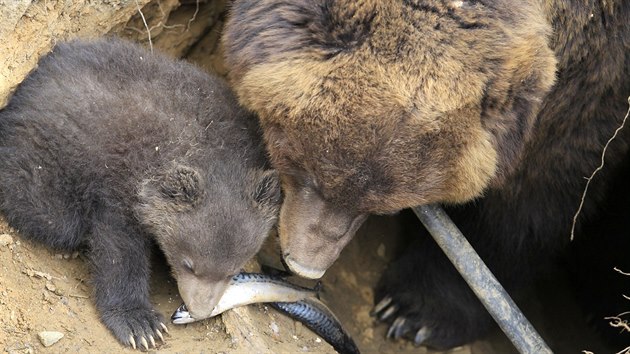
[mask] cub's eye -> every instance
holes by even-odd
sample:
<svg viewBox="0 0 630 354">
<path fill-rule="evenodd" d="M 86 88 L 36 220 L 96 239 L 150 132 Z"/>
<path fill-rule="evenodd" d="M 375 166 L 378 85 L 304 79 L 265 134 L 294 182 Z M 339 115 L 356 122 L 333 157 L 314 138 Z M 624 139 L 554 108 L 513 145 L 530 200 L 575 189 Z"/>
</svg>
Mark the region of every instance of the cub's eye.
<svg viewBox="0 0 630 354">
<path fill-rule="evenodd" d="M 184 259 L 182 263 L 183 263 L 183 267 L 188 271 L 194 274 L 194 270 L 192 261 L 189 259 Z"/>
</svg>

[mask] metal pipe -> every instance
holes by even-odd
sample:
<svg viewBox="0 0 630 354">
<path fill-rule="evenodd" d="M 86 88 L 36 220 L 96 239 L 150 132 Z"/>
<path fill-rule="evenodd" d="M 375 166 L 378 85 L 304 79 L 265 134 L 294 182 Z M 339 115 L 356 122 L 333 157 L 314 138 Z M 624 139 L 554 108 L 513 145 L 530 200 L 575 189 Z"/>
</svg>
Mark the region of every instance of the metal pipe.
<svg viewBox="0 0 630 354">
<path fill-rule="evenodd" d="M 546 344 L 481 259 L 461 232 L 442 208 L 437 205 L 425 205 L 412 208 L 417 216 L 458 271 L 462 276 L 485 307 L 520 353 L 542 354 L 553 353 Z"/>
</svg>

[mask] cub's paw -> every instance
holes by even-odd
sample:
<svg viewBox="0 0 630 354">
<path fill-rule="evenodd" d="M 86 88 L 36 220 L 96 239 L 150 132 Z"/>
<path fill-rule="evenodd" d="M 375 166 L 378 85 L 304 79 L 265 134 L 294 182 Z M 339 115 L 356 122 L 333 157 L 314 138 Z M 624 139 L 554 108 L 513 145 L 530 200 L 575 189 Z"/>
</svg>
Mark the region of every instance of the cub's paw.
<svg viewBox="0 0 630 354">
<path fill-rule="evenodd" d="M 104 323 L 113 333 L 116 338 L 124 345 L 147 350 L 150 348 L 156 348 L 156 340 L 160 340 L 164 344 L 163 332 L 168 334 L 168 329 L 164 323 L 161 315 L 151 308 L 137 308 L 133 309 L 120 309 L 105 311 L 101 316 Z"/>
<path fill-rule="evenodd" d="M 388 324 L 387 337 L 393 339 L 405 338 L 413 341 L 416 346 L 422 345 L 441 350 L 448 349 L 474 341 L 486 333 L 492 326 L 492 319 L 472 292 L 462 280 L 451 274 L 442 276 L 417 273 L 409 273 L 408 269 L 398 269 L 394 268 L 385 273 L 381 280 L 375 296 L 376 305 L 371 313 L 377 320 Z M 390 274 L 394 271 L 403 272 L 399 274 Z"/>
</svg>

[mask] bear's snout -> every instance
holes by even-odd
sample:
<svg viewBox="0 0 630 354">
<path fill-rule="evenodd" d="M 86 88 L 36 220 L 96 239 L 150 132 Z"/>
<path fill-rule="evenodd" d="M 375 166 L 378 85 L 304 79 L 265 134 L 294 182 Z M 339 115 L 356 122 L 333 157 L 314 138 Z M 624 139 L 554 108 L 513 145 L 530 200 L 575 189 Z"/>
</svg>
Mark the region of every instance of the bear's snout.
<svg viewBox="0 0 630 354">
<path fill-rule="evenodd" d="M 229 283 L 228 279 L 217 281 L 211 281 L 200 279 L 191 274 L 177 279 L 179 292 L 190 314 L 194 319 L 199 320 L 207 318 L 211 316 L 213 310 L 219 302 Z"/>
</svg>

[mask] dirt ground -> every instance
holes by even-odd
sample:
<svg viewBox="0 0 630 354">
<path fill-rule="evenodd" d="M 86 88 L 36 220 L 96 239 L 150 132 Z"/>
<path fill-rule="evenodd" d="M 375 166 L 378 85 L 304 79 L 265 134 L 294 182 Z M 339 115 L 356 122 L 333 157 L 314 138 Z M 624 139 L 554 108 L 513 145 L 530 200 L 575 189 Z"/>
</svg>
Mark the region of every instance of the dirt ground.
<svg viewBox="0 0 630 354">
<path fill-rule="evenodd" d="M 99 320 L 91 299 L 92 295 L 87 268 L 82 256 L 65 258 L 44 248 L 21 239 L 18 232 L 8 227 L 4 221 L 0 220 L 0 348 L 6 353 L 103 353 L 132 352 L 134 350 L 120 346 Z M 385 340 L 386 327 L 378 324 L 368 314 L 373 305 L 373 287 L 390 258 L 400 251 L 400 229 L 397 217 L 371 217 L 323 279 L 322 299 L 333 310 L 364 353 L 439 353 L 425 348 L 417 348 L 405 341 Z M 170 334 L 156 351 L 166 353 L 335 353 L 332 348 L 305 327 L 261 303 L 229 312 L 219 317 L 181 326 L 169 325 Z M 583 348 L 599 353 L 611 353 L 612 349 L 603 347 L 585 325 L 579 310 L 572 302 L 560 273 L 550 274 L 549 279 L 533 286 L 535 290 L 523 308 L 526 314 L 556 353 L 579 353 Z M 156 257 L 152 279 L 152 302 L 167 319 L 181 302 L 176 285 L 161 257 Z M 508 354 L 517 352 L 499 330 L 495 329 L 486 339 L 446 352 L 461 354 Z M 277 264 L 277 247 L 272 236 L 258 258 L 263 263 Z M 49 348 L 44 347 L 37 336 L 41 331 L 54 331 L 63 333 L 64 337 Z"/>
<path fill-rule="evenodd" d="M 106 1 L 85 7 L 65 4 L 65 8 L 52 0 L 31 2 L 17 1 L 12 9 L 0 0 L 0 15 L 18 24 L 14 28 L 0 27 L 0 49 L 21 53 L 20 48 L 31 47 L 29 55 L 15 54 L 1 61 L 0 106 L 9 91 L 32 67 L 41 53 L 45 53 L 55 41 L 76 36 L 118 35 L 150 45 L 144 21 L 151 30 L 151 45 L 174 56 L 182 56 L 209 71 L 225 74 L 218 39 L 226 8 L 221 1 L 181 1 L 173 0 L 153 1 L 144 6 L 149 1 Z M 25 241 L 0 218 L 0 349 L 5 353 L 113 353 L 134 351 L 120 345 L 101 323 L 94 308 L 87 267 L 80 253 L 76 259 L 56 254 L 38 245 Z M 390 258 L 400 251 L 400 229 L 397 217 L 372 217 L 365 224 L 334 266 L 329 270 L 323 280 L 322 298 L 337 315 L 364 353 L 438 353 L 403 342 L 385 340 L 386 327 L 378 324 L 368 315 L 373 303 L 373 288 Z M 222 316 L 183 326 L 169 325 L 170 333 L 156 351 L 164 353 L 335 353 L 328 344 L 300 324 L 264 305 L 253 305 L 226 313 Z M 606 354 L 613 351 L 602 346 L 585 325 L 580 312 L 572 302 L 561 273 L 550 272 L 548 279 L 532 286 L 532 295 L 523 306 L 527 315 L 556 353 L 577 353 L 584 349 Z M 152 301 L 167 320 L 181 302 L 176 285 L 161 257 L 156 257 L 152 282 Z M 486 339 L 448 352 L 462 354 L 500 354 L 517 352 L 497 328 Z M 118 18 L 94 29 L 91 23 L 71 20 L 84 16 L 96 16 L 113 7 Z M 64 337 L 50 347 L 44 347 L 37 335 L 43 331 L 61 332 Z M 273 236 L 259 259 L 267 263 L 278 262 Z M 44 22 L 48 31 L 36 31 L 23 22 Z M 20 17 L 6 15 L 16 11 L 25 13 Z M 135 5 L 142 5 L 143 19 Z"/>
</svg>

